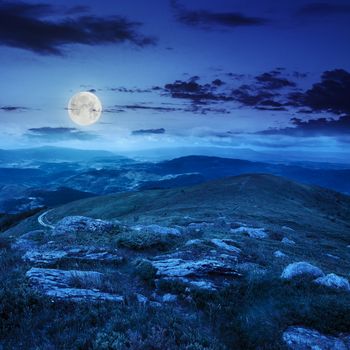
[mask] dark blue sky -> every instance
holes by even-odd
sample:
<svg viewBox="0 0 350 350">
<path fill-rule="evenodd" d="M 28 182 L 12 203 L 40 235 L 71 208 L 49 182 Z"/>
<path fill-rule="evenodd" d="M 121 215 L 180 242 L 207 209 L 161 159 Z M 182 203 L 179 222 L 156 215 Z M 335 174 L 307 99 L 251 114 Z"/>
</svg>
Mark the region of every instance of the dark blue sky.
<svg viewBox="0 0 350 350">
<path fill-rule="evenodd" d="M 292 155 L 307 159 L 345 160 L 350 147 L 350 73 L 350 1 L 251 1 L 235 0 L 201 1 L 187 0 L 69 1 L 32 1 L 0 1 L 0 62 L 1 66 L 0 133 L 0 148 L 11 148 L 47 144 L 73 146 L 83 148 L 105 148 L 122 151 L 162 147 L 209 147 L 213 149 L 248 148 L 264 153 Z M 71 122 L 65 109 L 72 94 L 83 90 L 93 90 L 103 102 L 104 112 L 100 122 L 88 128 L 79 128 Z"/>
</svg>

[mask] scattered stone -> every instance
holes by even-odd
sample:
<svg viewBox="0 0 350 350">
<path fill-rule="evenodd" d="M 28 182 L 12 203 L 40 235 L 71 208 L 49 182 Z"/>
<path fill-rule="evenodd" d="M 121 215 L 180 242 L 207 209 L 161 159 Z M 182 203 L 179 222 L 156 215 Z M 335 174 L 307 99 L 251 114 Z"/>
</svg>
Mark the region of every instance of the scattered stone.
<svg viewBox="0 0 350 350">
<path fill-rule="evenodd" d="M 165 302 L 176 302 L 177 300 L 177 296 L 173 294 L 168 293 L 164 295 L 163 294 L 162 301 Z"/>
<path fill-rule="evenodd" d="M 338 260 L 341 258 L 338 256 L 336 256 L 328 253 L 325 255 L 332 259 Z"/>
<path fill-rule="evenodd" d="M 25 261 L 36 264 L 43 265 L 48 265 L 57 263 L 58 261 L 67 256 L 67 252 L 61 251 L 45 251 L 41 252 L 36 250 L 30 250 L 32 251 L 28 251 L 23 255 L 22 259 Z"/>
<path fill-rule="evenodd" d="M 69 270 L 67 271 L 55 269 L 31 268 L 26 274 L 32 286 L 47 296 L 59 299 L 63 299 L 73 301 L 108 301 L 121 302 L 125 299 L 121 296 L 116 295 L 99 291 L 97 287 L 101 280 L 103 274 L 93 271 L 87 271 Z M 74 288 L 74 281 L 78 280 L 86 284 L 90 284 L 92 288 Z"/>
<path fill-rule="evenodd" d="M 37 265 L 51 265 L 56 263 L 61 260 L 77 260 L 82 262 L 97 261 L 105 263 L 120 263 L 125 259 L 116 253 L 116 251 L 107 251 L 102 248 L 88 247 L 82 247 L 80 248 L 72 248 L 66 251 L 62 250 L 32 250 L 27 252 L 22 258 L 25 261 L 27 261 Z"/>
<path fill-rule="evenodd" d="M 150 301 L 149 305 L 152 307 L 157 308 L 158 308 L 162 307 L 162 304 L 158 302 L 154 301 Z"/>
<path fill-rule="evenodd" d="M 332 336 L 327 336 L 315 330 L 301 327 L 290 327 L 284 332 L 282 337 L 289 349 L 294 350 L 345 350 L 349 349 L 346 345 L 343 339 Z"/>
<path fill-rule="evenodd" d="M 236 242 L 230 239 L 211 239 L 211 242 L 216 246 L 222 249 L 239 254 L 241 253 L 241 249 L 240 249 L 234 245 Z"/>
<path fill-rule="evenodd" d="M 215 291 L 217 290 L 217 286 L 212 282 L 204 279 L 198 279 L 194 280 L 189 278 L 183 277 L 164 277 L 159 280 L 155 280 L 157 288 L 159 288 L 159 282 L 162 281 L 177 282 L 189 286 L 185 288 L 188 292 L 195 289 L 199 289 L 211 291 Z"/>
<path fill-rule="evenodd" d="M 295 241 L 290 239 L 286 237 L 284 237 L 281 242 L 284 244 L 293 245 L 295 244 Z"/>
<path fill-rule="evenodd" d="M 290 264 L 284 269 L 282 273 L 281 278 L 286 279 L 292 279 L 299 276 L 307 276 L 315 278 L 321 277 L 325 276 L 324 275 L 323 271 L 319 268 L 307 262 L 297 262 Z"/>
<path fill-rule="evenodd" d="M 230 232 L 233 233 L 245 234 L 252 238 L 263 239 L 268 237 L 268 235 L 263 228 L 255 228 L 243 226 L 235 229 L 231 229 Z"/>
<path fill-rule="evenodd" d="M 158 234 L 160 235 L 179 236 L 181 235 L 181 231 L 177 228 L 173 228 L 165 227 L 154 224 L 150 225 L 138 225 L 131 227 L 132 230 L 145 232 L 150 233 Z"/>
<path fill-rule="evenodd" d="M 314 282 L 320 285 L 322 285 L 330 288 L 348 291 L 350 291 L 350 285 L 349 280 L 345 278 L 337 275 L 333 273 L 327 275 L 326 276 L 317 278 Z"/>
<path fill-rule="evenodd" d="M 193 240 L 189 240 L 184 244 L 187 246 L 195 245 L 199 245 L 199 244 L 203 243 L 203 240 L 199 239 L 191 239 Z"/>
<path fill-rule="evenodd" d="M 137 293 L 136 294 L 136 298 L 139 303 L 144 305 L 148 302 L 148 298 L 145 296 L 141 294 Z"/>
<path fill-rule="evenodd" d="M 281 251 L 278 250 L 273 253 L 274 257 L 279 258 L 283 258 L 287 257 L 287 255 Z"/>
<path fill-rule="evenodd" d="M 225 263 L 213 258 L 208 258 L 200 260 L 186 260 L 175 258 L 167 258 L 163 259 L 161 258 L 152 262 L 153 267 L 157 269 L 157 276 L 176 277 L 186 277 L 193 276 L 197 277 L 202 276 L 211 275 L 213 274 L 220 275 L 241 276 L 230 264 Z"/>
<path fill-rule="evenodd" d="M 75 235 L 80 232 L 89 233 L 95 233 L 99 234 L 112 232 L 119 228 L 119 223 L 113 222 L 81 216 L 67 216 L 58 222 L 55 227 L 53 231 L 53 236 L 62 235 Z"/>
</svg>

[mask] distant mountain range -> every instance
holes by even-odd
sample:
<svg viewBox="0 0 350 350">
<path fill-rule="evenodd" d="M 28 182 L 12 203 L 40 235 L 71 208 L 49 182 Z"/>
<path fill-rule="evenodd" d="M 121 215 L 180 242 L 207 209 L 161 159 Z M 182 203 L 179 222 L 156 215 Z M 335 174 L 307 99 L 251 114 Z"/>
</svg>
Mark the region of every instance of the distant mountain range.
<svg viewBox="0 0 350 350">
<path fill-rule="evenodd" d="M 282 164 L 262 162 L 255 162 L 246 160 L 194 155 L 158 162 L 142 162 L 101 151 L 87 151 L 45 147 L 36 149 L 22 150 L 0 150 L 0 212 L 9 213 L 16 213 L 42 206 L 53 206 L 66 203 L 78 199 L 112 193 L 150 189 L 164 189 L 191 186 L 215 179 L 244 174 L 264 173 L 285 177 L 303 183 L 321 186 L 343 193 L 350 193 L 350 168 L 338 164 L 305 162 Z"/>
</svg>

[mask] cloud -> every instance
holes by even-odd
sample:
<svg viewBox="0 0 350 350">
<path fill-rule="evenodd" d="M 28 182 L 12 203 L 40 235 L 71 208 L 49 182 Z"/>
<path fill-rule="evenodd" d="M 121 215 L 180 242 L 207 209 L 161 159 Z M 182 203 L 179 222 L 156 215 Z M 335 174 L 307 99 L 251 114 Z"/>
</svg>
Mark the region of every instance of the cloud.
<svg viewBox="0 0 350 350">
<path fill-rule="evenodd" d="M 39 128 L 30 128 L 26 134 L 25 132 L 25 136 L 31 139 L 39 139 L 43 141 L 55 142 L 60 141 L 77 140 L 84 141 L 93 140 L 97 138 L 97 136 L 91 133 L 81 131 L 75 128 L 57 127 L 41 127 Z"/>
<path fill-rule="evenodd" d="M 302 16 L 328 16 L 332 14 L 346 14 L 350 13 L 350 5 L 346 4 L 342 4 L 331 2 L 317 2 L 309 4 L 308 4 L 302 7 L 297 11 L 297 15 Z"/>
<path fill-rule="evenodd" d="M 285 135 L 301 137 L 310 136 L 333 136 L 350 135 L 350 115 L 346 115 L 341 117 L 338 119 L 329 119 L 323 118 L 313 119 L 306 121 L 296 118 L 291 119 L 292 124 L 293 122 L 294 127 L 289 127 L 278 129 L 270 129 L 259 132 L 258 134 L 273 135 Z"/>
<path fill-rule="evenodd" d="M 2 111 L 9 112 L 14 112 L 19 111 L 21 112 L 26 111 L 30 108 L 18 106 L 4 106 L 0 107 L 1 112 Z"/>
<path fill-rule="evenodd" d="M 273 90 L 280 89 L 287 87 L 295 87 L 296 85 L 295 83 L 285 78 L 280 76 L 282 72 L 278 71 L 273 71 L 265 73 L 264 73 L 255 77 L 256 80 L 263 85 L 264 88 Z"/>
<path fill-rule="evenodd" d="M 109 90 L 114 92 L 131 93 L 148 93 L 152 92 L 153 89 L 148 89 L 132 88 L 132 89 L 124 87 L 118 87 L 114 88 L 109 88 Z"/>
<path fill-rule="evenodd" d="M 165 133 L 165 129 L 164 128 L 161 128 L 157 129 L 144 129 L 136 130 L 132 131 L 132 135 L 137 136 L 141 135 L 156 134 L 163 134 Z"/>
<path fill-rule="evenodd" d="M 215 80 L 211 83 L 203 84 L 198 83 L 199 77 L 195 76 L 186 81 L 177 80 L 173 83 L 166 84 L 164 88 L 166 92 L 170 94 L 172 98 L 188 99 L 194 101 L 192 102 L 204 103 L 207 101 L 229 101 L 233 98 L 222 93 L 218 93 L 216 90 L 219 86 L 224 85 L 224 82 L 220 80 Z"/>
<path fill-rule="evenodd" d="M 148 106 L 140 104 L 134 104 L 130 105 L 116 105 L 113 107 L 106 110 L 109 112 L 119 112 L 127 110 L 134 110 L 132 111 L 139 110 L 147 110 L 159 112 L 171 112 L 180 111 L 184 110 L 182 108 L 172 107 L 152 106 Z"/>
<path fill-rule="evenodd" d="M 50 5 L 0 1 L 0 45 L 25 49 L 37 53 L 47 55 L 63 55 L 63 46 L 73 44 L 81 44 L 93 46 L 97 45 L 129 42 L 141 47 L 155 42 L 153 38 L 140 34 L 137 30 L 141 24 L 136 22 L 131 22 L 124 18 L 115 16 L 103 18 L 89 15 L 59 19 L 52 19 L 52 13 L 58 14 L 54 7 Z M 78 9 L 73 7 L 73 14 L 82 12 L 82 8 Z"/>
<path fill-rule="evenodd" d="M 232 28 L 246 26 L 260 26 L 265 24 L 269 21 L 263 18 L 247 16 L 241 13 L 235 12 L 211 12 L 202 10 L 194 11 L 189 11 L 176 0 L 172 0 L 171 3 L 178 21 L 191 26 L 198 26 L 207 29 L 211 29 L 215 27 L 225 27 Z"/>
<path fill-rule="evenodd" d="M 331 71 L 326 71 L 322 74 L 320 82 L 313 85 L 312 88 L 304 92 L 297 92 L 289 95 L 289 103 L 294 106 L 307 107 L 314 111 L 326 111 L 338 114 L 346 113 L 350 113 L 350 73 L 342 69 L 336 69 Z"/>
</svg>

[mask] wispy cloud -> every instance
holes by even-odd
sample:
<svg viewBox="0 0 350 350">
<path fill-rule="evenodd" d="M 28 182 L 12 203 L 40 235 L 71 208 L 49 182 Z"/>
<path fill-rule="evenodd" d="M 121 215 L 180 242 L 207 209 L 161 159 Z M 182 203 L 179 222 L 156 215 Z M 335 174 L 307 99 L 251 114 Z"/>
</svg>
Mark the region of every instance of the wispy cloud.
<svg viewBox="0 0 350 350">
<path fill-rule="evenodd" d="M 186 9 L 178 0 L 172 0 L 171 3 L 176 17 L 178 21 L 191 26 L 196 26 L 201 27 L 205 29 L 212 29 L 218 27 L 224 27 L 231 28 L 249 26 L 258 26 L 265 25 L 269 21 L 264 18 L 248 16 L 242 13 L 236 12 L 213 12 L 202 10 L 191 11 Z"/>
<path fill-rule="evenodd" d="M 136 130 L 132 131 L 132 135 L 136 136 L 140 135 L 159 134 L 163 134 L 165 133 L 165 129 L 164 128 L 161 128 L 157 129 L 144 129 Z"/>
<path fill-rule="evenodd" d="M 8 112 L 19 112 L 17 111 L 21 112 L 29 110 L 29 108 L 20 106 L 1 106 L 0 109 L 1 111 Z"/>
<path fill-rule="evenodd" d="M 350 135 L 350 115 L 340 117 L 339 119 L 329 119 L 323 118 L 313 119 L 306 121 L 296 118 L 291 119 L 293 127 L 270 129 L 258 133 L 260 134 L 271 135 L 286 135 L 299 137 L 320 136 L 341 136 Z"/>
<path fill-rule="evenodd" d="M 57 127 L 42 127 L 38 128 L 31 128 L 26 132 L 24 136 L 31 139 L 38 139 L 42 141 L 51 142 L 63 141 L 76 140 L 85 141 L 89 140 L 93 140 L 97 138 L 97 135 L 79 130 L 75 128 Z"/>
</svg>

